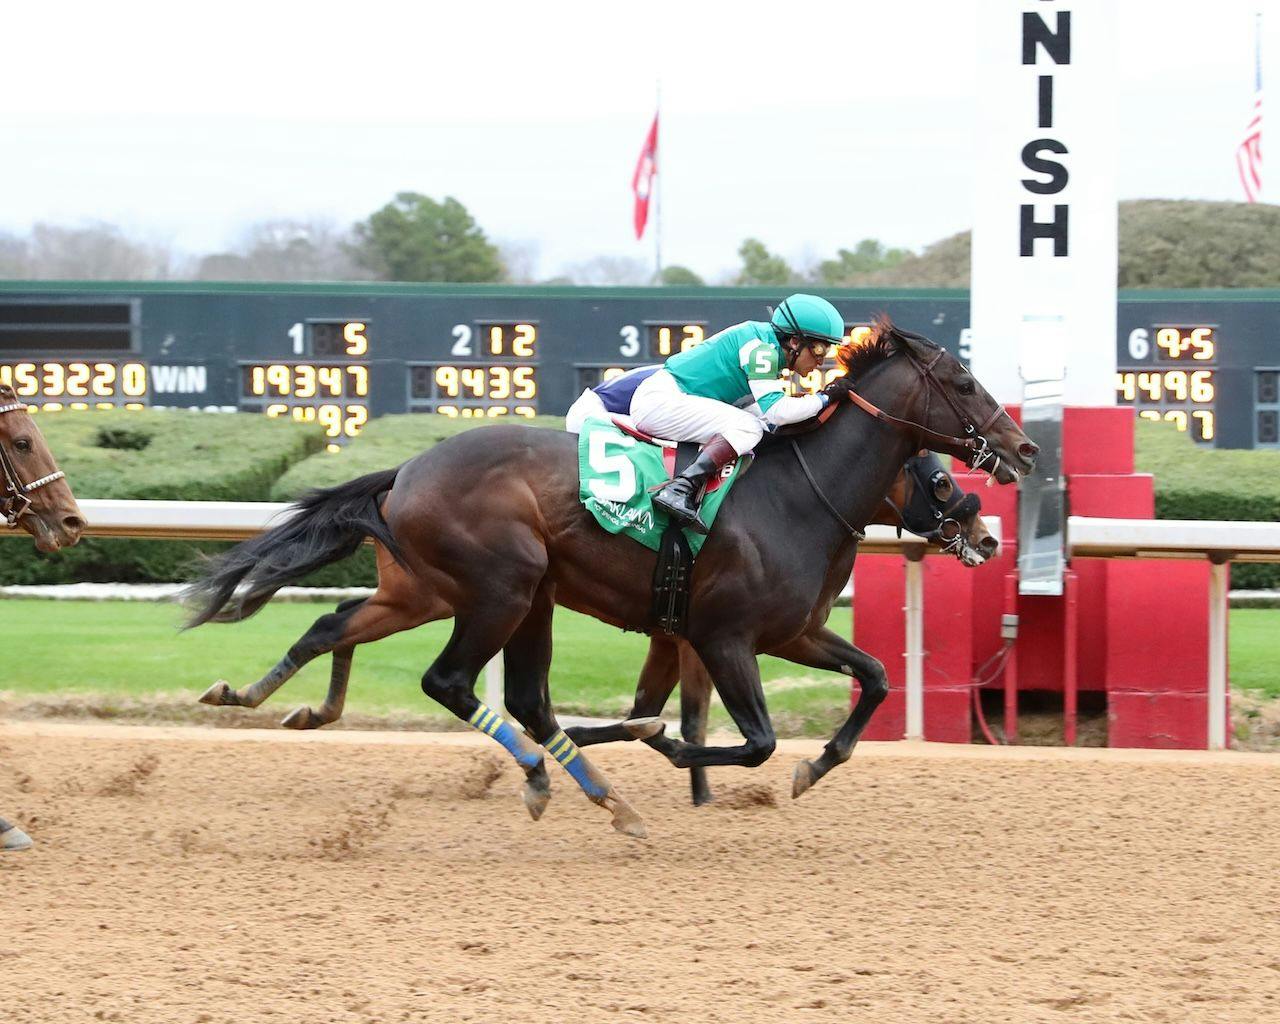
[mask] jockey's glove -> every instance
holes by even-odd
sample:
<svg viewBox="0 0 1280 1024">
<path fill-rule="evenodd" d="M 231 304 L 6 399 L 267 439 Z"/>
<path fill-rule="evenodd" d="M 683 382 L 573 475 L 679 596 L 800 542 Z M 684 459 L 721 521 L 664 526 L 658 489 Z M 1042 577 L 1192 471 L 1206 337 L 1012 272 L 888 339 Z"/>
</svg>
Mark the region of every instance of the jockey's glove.
<svg viewBox="0 0 1280 1024">
<path fill-rule="evenodd" d="M 821 394 L 828 399 L 828 403 L 847 399 L 848 393 L 854 389 L 854 382 L 847 374 L 835 378 L 823 388 Z"/>
</svg>

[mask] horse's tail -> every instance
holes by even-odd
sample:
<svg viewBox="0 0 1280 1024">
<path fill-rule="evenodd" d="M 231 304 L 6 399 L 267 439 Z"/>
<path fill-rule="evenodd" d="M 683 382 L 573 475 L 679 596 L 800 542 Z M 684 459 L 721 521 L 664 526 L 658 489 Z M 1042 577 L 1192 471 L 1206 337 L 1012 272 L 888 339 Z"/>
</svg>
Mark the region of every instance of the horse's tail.
<svg viewBox="0 0 1280 1024">
<path fill-rule="evenodd" d="M 281 587 L 354 553 L 367 536 L 382 544 L 397 561 L 404 565 L 403 553 L 379 509 L 379 497 L 392 487 L 399 467 L 359 477 L 338 486 L 311 490 L 290 507 L 290 517 L 278 525 L 208 561 L 203 572 L 183 593 L 183 599 L 193 611 L 185 629 L 211 621 L 226 622 L 240 621 L 254 615 Z"/>
</svg>

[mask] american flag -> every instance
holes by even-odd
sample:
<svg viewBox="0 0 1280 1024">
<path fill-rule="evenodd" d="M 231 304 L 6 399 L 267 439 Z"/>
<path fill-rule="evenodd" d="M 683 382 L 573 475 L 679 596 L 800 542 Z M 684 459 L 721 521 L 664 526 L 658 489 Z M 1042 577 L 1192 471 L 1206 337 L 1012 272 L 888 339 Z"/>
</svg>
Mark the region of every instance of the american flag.
<svg viewBox="0 0 1280 1024">
<path fill-rule="evenodd" d="M 1261 196 L 1262 182 L 1261 178 L 1262 168 L 1261 138 L 1262 130 L 1262 92 L 1260 51 L 1261 47 L 1261 16 L 1257 15 L 1255 30 L 1255 90 L 1252 114 L 1242 140 L 1236 151 L 1237 168 L 1248 203 L 1256 203 Z"/>
</svg>

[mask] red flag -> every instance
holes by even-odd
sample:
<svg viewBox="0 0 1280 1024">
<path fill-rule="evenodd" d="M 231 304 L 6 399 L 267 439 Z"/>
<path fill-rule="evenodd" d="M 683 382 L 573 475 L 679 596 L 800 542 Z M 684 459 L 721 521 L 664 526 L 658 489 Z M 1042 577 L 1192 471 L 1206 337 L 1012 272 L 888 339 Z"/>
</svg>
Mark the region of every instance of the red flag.
<svg viewBox="0 0 1280 1024">
<path fill-rule="evenodd" d="M 632 185 L 634 196 L 634 223 L 637 240 L 642 238 L 647 222 L 653 180 L 657 173 L 657 156 L 658 116 L 656 113 L 635 168 Z"/>
<path fill-rule="evenodd" d="M 1262 171 L 1261 137 L 1262 129 L 1262 92 L 1260 51 L 1261 43 L 1261 15 L 1258 14 L 1255 28 L 1255 86 L 1253 112 L 1243 138 L 1236 152 L 1237 168 L 1247 203 L 1254 203 L 1259 200 L 1262 187 L 1261 175 Z"/>
</svg>

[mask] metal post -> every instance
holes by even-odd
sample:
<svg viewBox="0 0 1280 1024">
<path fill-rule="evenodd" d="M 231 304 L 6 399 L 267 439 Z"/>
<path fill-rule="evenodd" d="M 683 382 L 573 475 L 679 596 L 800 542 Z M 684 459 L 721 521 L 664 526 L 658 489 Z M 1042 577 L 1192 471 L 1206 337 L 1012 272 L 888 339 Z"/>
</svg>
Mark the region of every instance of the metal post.
<svg viewBox="0 0 1280 1024">
<path fill-rule="evenodd" d="M 1064 741 L 1067 746 L 1075 746 L 1077 737 L 1078 687 L 1077 646 L 1078 634 L 1077 599 L 1077 574 L 1069 568 L 1064 574 L 1064 626 L 1063 630 L 1064 714 Z"/>
<path fill-rule="evenodd" d="M 485 703 L 492 709 L 500 713 L 505 713 L 505 708 L 503 702 L 503 690 L 504 668 L 503 654 L 499 652 L 485 667 Z"/>
<path fill-rule="evenodd" d="M 1018 740 L 1017 646 L 1009 652 L 1005 662 L 1004 677 L 1004 728 L 1006 744 L 1016 744 Z M 1005 594 L 1006 618 L 1017 623 L 1019 586 L 1017 573 L 1010 573 L 1005 575 Z"/>
<path fill-rule="evenodd" d="M 1209 750 L 1221 750 L 1227 747 L 1227 664 L 1229 563 L 1214 558 L 1211 565 L 1209 593 L 1208 683 L 1208 723 L 1207 746 Z"/>
<path fill-rule="evenodd" d="M 923 646 L 923 580 L 922 565 L 923 551 L 907 553 L 905 585 L 906 693 L 906 725 L 905 738 L 909 740 L 920 740 L 924 739 Z"/>
</svg>

